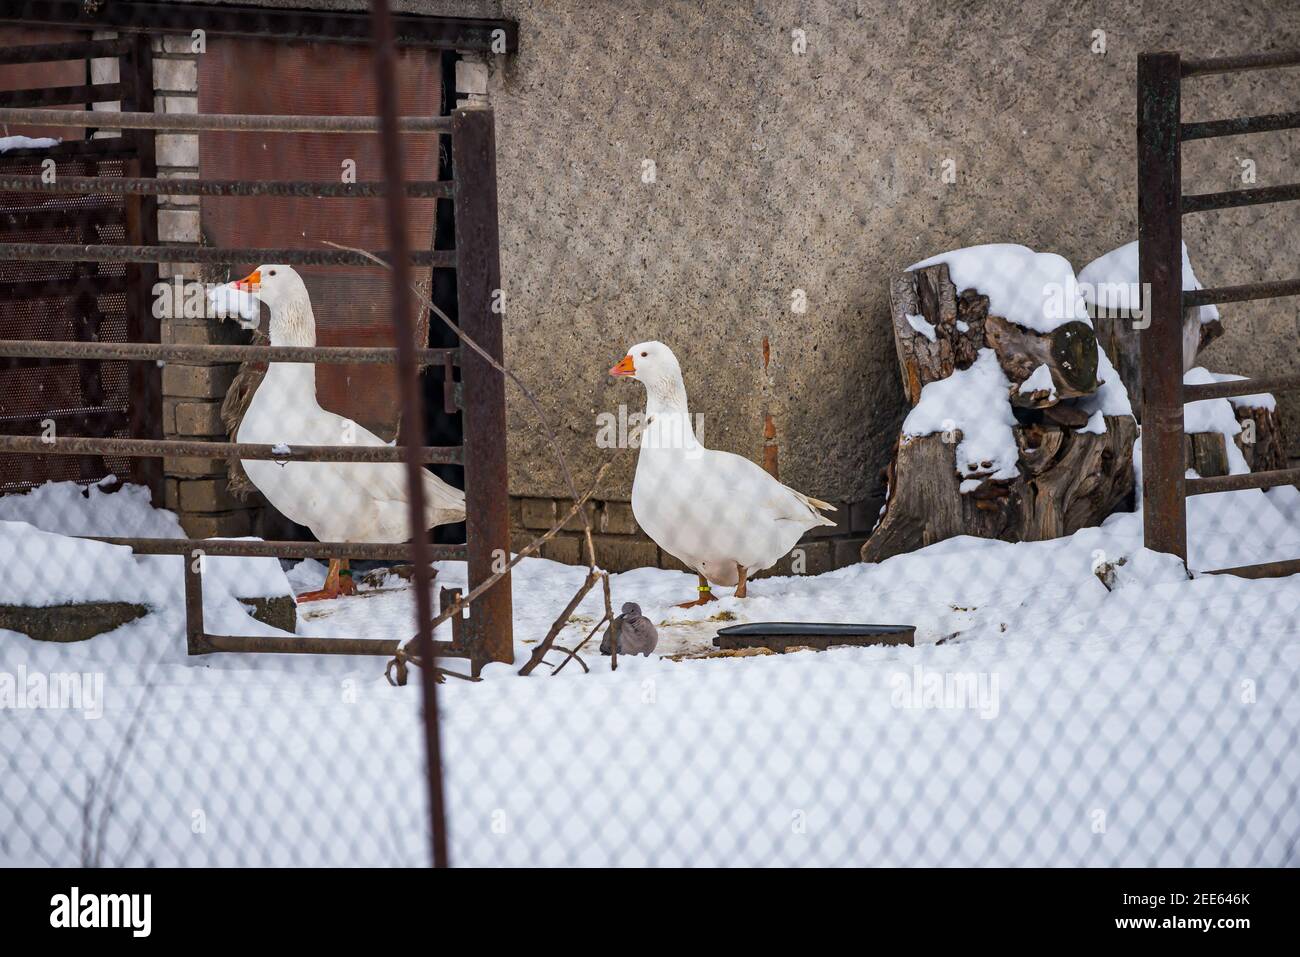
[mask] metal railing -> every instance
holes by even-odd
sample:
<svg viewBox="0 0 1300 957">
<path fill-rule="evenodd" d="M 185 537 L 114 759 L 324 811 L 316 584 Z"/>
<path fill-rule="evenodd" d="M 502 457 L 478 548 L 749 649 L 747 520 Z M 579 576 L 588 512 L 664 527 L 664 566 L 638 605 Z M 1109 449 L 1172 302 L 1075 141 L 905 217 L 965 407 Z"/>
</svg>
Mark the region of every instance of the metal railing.
<svg viewBox="0 0 1300 957">
<path fill-rule="evenodd" d="M 412 538 L 409 544 L 134 538 L 97 539 L 131 547 L 139 553 L 183 555 L 187 652 L 396 655 L 406 638 L 380 639 L 214 635 L 204 627 L 202 555 L 408 558 L 414 563 L 415 627 L 421 674 L 433 864 L 448 865 L 434 657 L 466 657 L 475 676 L 488 661 L 513 661 L 512 598 L 508 573 L 450 619 L 451 641 L 434 641 L 430 562 L 435 558 L 466 559 L 470 592 L 493 577 L 502 557 L 510 554 L 501 323 L 491 306 L 500 287 L 494 119 L 489 109 L 456 110 L 451 116 L 398 117 L 394 50 L 400 37 L 452 49 L 483 47 L 499 31 L 513 49 L 518 29 L 492 21 L 439 21 L 441 33 L 427 35 L 420 18 L 393 18 L 387 0 L 372 0 L 369 16 L 332 14 L 312 28 L 352 41 L 372 40 L 377 107 L 375 116 L 176 115 L 154 112 L 148 74 L 149 44 L 144 32 L 123 40 L 52 44 L 0 51 L 0 63 L 53 62 L 132 50 L 142 53 L 134 97 L 122 99 L 123 113 L 32 108 L 49 104 L 76 104 L 82 92 L 71 88 L 55 96 L 0 98 L 0 123 L 129 130 L 152 152 L 151 131 L 376 132 L 382 141 L 382 182 L 357 184 L 153 179 L 139 175 L 111 181 L 97 177 L 66 177 L 47 184 L 38 177 L 9 176 L 0 185 L 4 192 L 114 193 L 136 197 L 179 194 L 202 195 L 383 196 L 391 251 L 380 254 L 390 268 L 396 349 L 198 345 L 181 347 L 152 342 L 0 341 L 0 356 L 23 362 L 108 359 L 131 361 L 135 370 L 168 358 L 189 361 L 396 362 L 403 427 L 408 436 L 424 436 L 419 367 L 441 364 L 445 374 L 443 401 L 450 413 L 460 392 L 463 445 L 452 448 L 419 447 L 410 442 L 395 448 L 295 447 L 159 440 L 156 424 L 132 420 L 133 438 L 0 436 L 0 450 L 59 455 L 104 454 L 154 459 L 170 455 L 348 462 L 405 462 Z M 344 250 L 288 250 L 161 246 L 151 223 L 142 245 L 0 243 L 0 261 L 125 262 L 131 295 L 149 296 L 140 264 L 174 261 L 229 264 L 256 262 L 375 265 L 367 256 Z M 458 335 L 474 348 L 419 349 L 415 346 L 410 265 L 455 268 Z M 465 466 L 466 544 L 433 545 L 424 527 L 423 462 L 459 462 Z M 190 29 L 195 16 L 219 33 L 249 33 L 239 10 L 137 3 L 126 14 L 83 24 L 87 29 Z M 450 197 L 455 207 L 455 251 L 410 251 L 404 203 L 409 196 Z M 452 182 L 405 183 L 399 135 L 422 130 L 450 136 Z M 80 4 L 28 2 L 24 6 L 56 20 L 95 20 Z M 277 12 L 267 12 L 265 35 L 301 29 Z M 462 368 L 458 391 L 452 383 L 452 364 Z M 138 14 L 155 18 L 141 25 Z"/>
<path fill-rule="evenodd" d="M 292 449 L 235 442 L 99 437 L 0 436 L 0 451 L 60 455 L 110 454 L 127 457 L 185 456 L 331 462 L 400 462 L 464 464 L 466 472 L 467 544 L 379 545 L 375 543 L 317 543 L 308 550 L 293 542 L 234 543 L 211 540 L 118 540 L 137 549 L 187 555 L 192 559 L 211 554 L 304 557 L 408 558 L 418 564 L 420 550 L 430 559 L 468 559 L 470 589 L 493 574 L 493 556 L 509 552 L 504 436 L 504 377 L 471 349 L 411 349 L 407 360 L 418 365 L 462 366 L 466 442 L 458 447 L 418 447 L 299 446 Z M 401 252 L 404 263 L 456 268 L 461 328 L 498 361 L 502 358 L 499 322 L 490 310 L 491 292 L 499 287 L 492 111 L 459 109 L 452 117 L 398 121 L 397 130 L 436 130 L 451 133 L 456 159 L 454 182 L 427 191 L 450 194 L 457 208 L 457 248 L 453 251 Z M 114 359 L 140 362 L 183 361 L 401 362 L 402 348 L 230 346 L 0 340 L 0 357 L 36 359 Z M 241 248 L 0 243 L 0 261 L 203 262 L 207 263 L 268 262 L 373 265 L 370 259 L 351 251 Z M 236 117 L 201 115 L 121 114 L 0 108 L 0 123 L 42 123 L 146 130 L 151 116 L 172 124 L 167 129 L 295 131 L 304 126 L 297 117 Z M 439 646 L 439 655 L 467 657 L 475 674 L 489 661 L 512 661 L 509 582 L 500 583 L 471 605 L 468 617 L 457 625 L 464 644 Z M 187 641 L 191 655 L 225 650 L 283 652 L 300 650 L 288 640 L 212 635 L 203 630 L 201 592 L 202 561 L 186 561 Z M 86 177 L 43 183 L 39 177 L 9 177 L 0 187 L 6 191 L 120 193 L 123 181 Z M 405 639 L 338 639 L 311 643 L 313 653 L 394 655 Z M 294 195 L 386 195 L 401 204 L 408 192 L 370 183 L 370 190 L 339 194 L 332 184 L 295 183 Z M 374 117 L 313 117 L 307 126 L 316 131 L 339 132 L 379 129 Z M 254 190 L 254 182 L 195 180 L 186 184 L 193 189 Z M 135 180 L 141 193 L 174 192 L 174 180 Z M 416 414 L 403 402 L 403 421 L 411 424 L 410 434 L 422 434 Z M 394 289 L 403 288 L 395 252 L 378 254 L 394 267 Z"/>
<path fill-rule="evenodd" d="M 1300 375 L 1280 375 L 1203 385 L 1183 384 L 1183 310 L 1188 307 L 1300 295 L 1300 278 L 1182 291 L 1182 216 L 1199 212 L 1300 199 L 1300 184 L 1196 195 L 1182 194 L 1181 143 L 1188 140 L 1300 128 L 1300 111 L 1184 124 L 1181 115 L 1181 83 L 1188 77 L 1300 65 L 1300 50 L 1275 53 L 1183 61 L 1177 51 L 1140 54 L 1137 74 L 1139 279 L 1150 298 L 1150 326 L 1139 339 L 1143 388 L 1142 433 L 1144 537 L 1147 547 L 1187 559 L 1187 496 L 1215 492 L 1267 488 L 1300 482 L 1300 467 L 1238 475 L 1185 479 L 1184 404 L 1191 401 L 1300 389 Z M 1300 572 L 1300 558 L 1214 570 L 1243 577 L 1277 577 Z"/>
</svg>

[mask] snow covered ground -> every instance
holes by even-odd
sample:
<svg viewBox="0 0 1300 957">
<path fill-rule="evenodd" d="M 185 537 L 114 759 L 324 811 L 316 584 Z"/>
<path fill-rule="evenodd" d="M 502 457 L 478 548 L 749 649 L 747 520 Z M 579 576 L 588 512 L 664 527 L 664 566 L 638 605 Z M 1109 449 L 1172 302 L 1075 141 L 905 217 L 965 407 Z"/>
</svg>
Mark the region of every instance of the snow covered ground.
<svg viewBox="0 0 1300 957">
<path fill-rule="evenodd" d="M 495 665 L 478 684 L 449 680 L 440 690 L 452 857 L 457 864 L 880 864 L 1295 865 L 1300 824 L 1300 694 L 1300 578 L 1254 581 L 1209 575 L 1187 580 L 1177 562 L 1141 549 L 1140 515 L 1123 515 L 1063 540 L 1021 545 L 958 538 L 903 557 L 815 576 L 758 580 L 747 598 L 684 611 L 670 606 L 691 596 L 693 578 L 647 568 L 613 577 L 615 603 L 634 599 L 660 627 L 659 655 L 625 660 L 614 674 L 597 654 L 551 678 L 544 667 L 527 680 Z M 149 616 L 81 644 L 55 645 L 0 631 L 0 864 L 419 864 L 427 861 L 419 686 L 389 687 L 378 659 L 185 655 L 178 559 L 124 556 L 103 569 L 115 576 L 136 564 L 130 586 L 155 609 Z M 1290 488 L 1189 499 L 1193 568 L 1219 567 L 1300 555 L 1300 492 Z M 720 619 L 860 621 L 917 625 L 917 646 L 672 660 L 661 655 L 706 655 Z M 385 637 L 411 633 L 411 590 L 395 586 L 303 610 L 300 633 Z M 515 575 L 516 644 L 521 661 L 580 581 L 582 570 L 538 559 L 525 561 Z M 89 676 L 79 707 L 53 708 L 12 692 L 70 672 Z M 229 598 L 239 576 L 205 597 L 250 630 L 265 630 Z M 288 575 L 297 590 L 318 587 L 323 567 L 307 561 Z M 81 531 L 72 502 L 43 519 L 61 532 Z M 579 609 L 562 645 L 600 613 L 594 596 Z M 464 584 L 463 565 L 442 563 L 438 584 Z M 1122 559 L 1109 592 L 1093 569 Z"/>
<path fill-rule="evenodd" d="M 752 584 L 750 597 L 682 612 L 670 606 L 691 593 L 689 576 L 649 569 L 614 576 L 615 602 L 637 600 L 659 626 L 661 654 L 706 654 L 719 621 L 797 619 L 916 624 L 918 648 L 850 649 L 769 657 L 625 659 L 613 675 L 599 654 L 551 679 L 544 668 L 528 680 L 493 666 L 480 684 L 450 680 L 440 689 L 452 858 L 460 865 L 521 863 L 839 863 L 1051 865 L 1295 865 L 1300 814 L 1294 795 L 1300 782 L 1300 583 L 1201 576 L 1188 582 L 1176 562 L 1140 549 L 1140 515 L 1120 515 L 1066 540 L 1016 545 L 961 538 L 876 565 Z M 391 689 L 376 658 L 186 657 L 178 582 L 155 557 L 146 568 L 160 579 L 154 614 L 80 645 L 52 645 L 0 631 L 0 672 L 27 678 L 73 671 L 101 677 L 99 700 L 61 709 L 6 706 L 0 734 L 0 863 L 103 863 L 407 865 L 426 861 L 419 683 Z M 1300 492 L 1279 490 L 1191 498 L 1193 567 L 1217 566 L 1300 555 Z M 391 588 L 308 609 L 298 629 L 314 635 L 392 636 L 411 632 L 411 589 Z M 515 578 L 516 644 L 522 659 L 581 579 L 581 570 L 537 559 L 524 562 Z M 289 577 L 298 589 L 318 586 L 319 563 L 302 563 Z M 593 597 L 578 611 L 564 645 L 600 611 Z M 1092 570 L 1122 557 L 1111 593 Z M 464 584 L 463 566 L 443 562 L 438 584 Z"/>
</svg>

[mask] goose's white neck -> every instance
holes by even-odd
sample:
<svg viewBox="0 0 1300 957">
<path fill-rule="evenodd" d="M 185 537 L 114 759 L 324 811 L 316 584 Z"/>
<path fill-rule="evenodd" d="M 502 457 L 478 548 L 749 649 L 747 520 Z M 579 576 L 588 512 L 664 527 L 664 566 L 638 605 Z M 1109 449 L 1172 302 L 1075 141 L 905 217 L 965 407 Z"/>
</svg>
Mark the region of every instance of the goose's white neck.
<svg viewBox="0 0 1300 957">
<path fill-rule="evenodd" d="M 301 346 L 314 347 L 316 343 L 316 326 L 309 296 L 304 289 L 301 295 L 290 295 L 287 300 L 270 307 L 269 335 L 273 346 Z"/>
<path fill-rule="evenodd" d="M 642 380 L 647 390 L 647 399 L 641 448 L 643 453 L 648 450 L 689 451 L 698 450 L 700 446 L 692 425 L 684 383 L 679 372 L 666 374 L 662 377 Z"/>
<path fill-rule="evenodd" d="M 669 373 L 662 377 L 643 380 L 647 393 L 647 414 L 652 415 L 656 413 L 680 413 L 684 415 L 688 413 L 687 393 L 680 373 Z"/>
<path fill-rule="evenodd" d="M 301 346 L 314 347 L 316 343 L 316 328 L 310 301 L 304 290 L 303 295 L 292 296 L 270 308 L 269 332 L 272 346 Z M 315 363 L 287 362 L 270 362 L 264 384 L 300 408 L 310 408 L 317 405 Z"/>
</svg>

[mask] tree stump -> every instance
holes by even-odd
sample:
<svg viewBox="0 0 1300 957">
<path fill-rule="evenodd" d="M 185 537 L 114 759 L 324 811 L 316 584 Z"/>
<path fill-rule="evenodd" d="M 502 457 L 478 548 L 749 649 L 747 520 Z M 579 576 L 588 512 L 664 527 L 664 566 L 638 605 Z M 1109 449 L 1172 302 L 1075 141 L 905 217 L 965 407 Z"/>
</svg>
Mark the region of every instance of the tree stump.
<svg viewBox="0 0 1300 957">
<path fill-rule="evenodd" d="M 1120 312 L 1113 315 L 1095 316 L 1093 321 L 1098 341 L 1107 354 L 1126 388 L 1136 417 L 1141 420 L 1143 393 L 1141 380 L 1140 359 L 1141 316 L 1126 312 Z M 1224 332 L 1220 320 L 1202 323 L 1199 317 L 1200 307 L 1187 307 L 1183 314 L 1184 373 L 1196 366 L 1199 353 Z"/>
<path fill-rule="evenodd" d="M 1243 430 L 1234 438 L 1252 472 L 1277 470 L 1287 468 L 1289 463 L 1287 450 L 1288 446 L 1281 416 L 1276 407 L 1250 406 L 1234 402 L 1234 410 Z"/>
<path fill-rule="evenodd" d="M 925 386 L 972 366 L 982 349 L 992 349 L 1011 386 L 1007 398 L 1015 416 L 1016 478 L 986 478 L 972 489 L 957 469 L 956 452 L 963 437 L 960 431 L 900 436 L 886 473 L 888 493 L 882 516 L 860 552 L 864 561 L 875 562 L 963 534 L 1018 542 L 1059 537 L 1100 522 L 1112 512 L 1134 507 L 1133 449 L 1138 427 L 1132 416 L 1103 416 L 1104 432 L 1084 430 L 1092 416 L 1080 403 L 1098 390 L 1098 338 L 1086 322 L 1067 322 L 1044 334 L 989 313 L 989 300 L 975 289 L 956 291 L 945 265 L 939 264 L 897 276 L 891 283 L 892 324 L 904 390 L 912 407 L 917 405 Z"/>
</svg>

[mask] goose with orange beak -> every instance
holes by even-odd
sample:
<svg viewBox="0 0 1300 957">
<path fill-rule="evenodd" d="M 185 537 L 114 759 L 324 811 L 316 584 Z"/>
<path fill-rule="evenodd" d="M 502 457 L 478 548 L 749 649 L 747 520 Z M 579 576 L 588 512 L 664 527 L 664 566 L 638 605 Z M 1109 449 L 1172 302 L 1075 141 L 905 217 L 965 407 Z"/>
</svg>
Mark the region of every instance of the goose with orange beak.
<svg viewBox="0 0 1300 957">
<path fill-rule="evenodd" d="M 293 521 L 306 526 L 320 541 L 402 543 L 412 539 L 405 467 L 402 463 L 319 462 L 240 460 L 250 480 L 276 509 Z M 390 445 L 355 421 L 322 408 L 318 403 L 314 363 L 271 361 L 239 425 L 235 440 L 241 443 L 295 446 Z M 300 275 L 288 265 L 263 265 L 232 285 L 268 305 L 271 346 L 316 346 L 316 327 L 308 291 Z M 465 520 L 464 494 L 425 470 L 423 476 L 425 503 L 424 529 Z M 348 559 L 331 559 L 325 584 L 322 590 L 299 595 L 298 602 L 334 598 L 354 592 Z"/>
<path fill-rule="evenodd" d="M 699 575 L 698 598 L 678 607 L 691 607 L 714 600 L 711 585 L 735 586 L 735 597 L 746 598 L 748 576 L 774 566 L 811 527 L 836 525 L 821 511 L 835 511 L 834 507 L 783 485 L 751 460 L 735 454 L 704 448 L 695 432 L 699 421 L 692 421 L 680 365 L 670 347 L 653 340 L 633 346 L 608 374 L 637 380 L 645 387 L 647 399 L 632 495 L 632 509 L 637 522 L 652 540 Z"/>
</svg>

